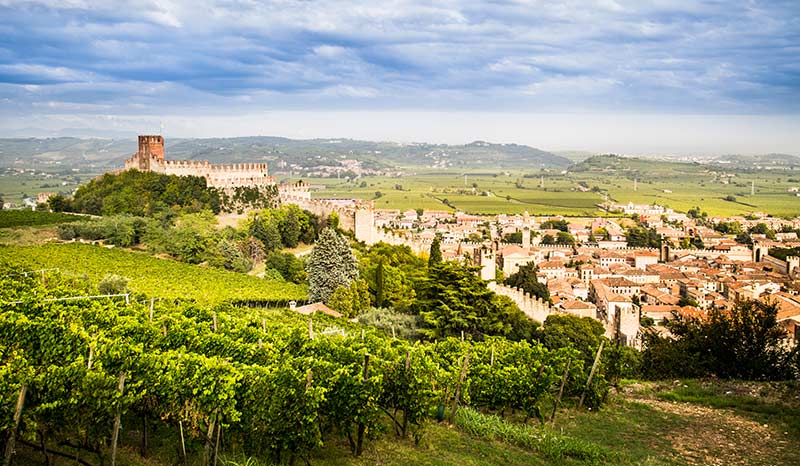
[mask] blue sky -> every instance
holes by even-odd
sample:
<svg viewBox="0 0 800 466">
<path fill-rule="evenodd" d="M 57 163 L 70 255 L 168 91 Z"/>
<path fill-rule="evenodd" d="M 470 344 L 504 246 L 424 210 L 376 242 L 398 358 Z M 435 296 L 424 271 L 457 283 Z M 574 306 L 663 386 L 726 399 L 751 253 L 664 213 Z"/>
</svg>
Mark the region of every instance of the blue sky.
<svg viewBox="0 0 800 466">
<path fill-rule="evenodd" d="M 98 0 L 0 1 L 0 135 L 83 127 L 115 134 L 141 131 L 164 123 L 167 136 L 216 136 L 268 134 L 302 137 L 356 137 L 453 142 L 496 138 L 543 147 L 646 152 L 800 151 L 800 74 L 800 1 L 686 1 L 682 0 L 512 1 L 360 1 L 140 0 L 117 2 Z M 530 130 L 525 121 L 548 128 L 545 135 Z M 674 128 L 708 128 L 686 139 L 686 132 Z M 741 135 L 742 128 L 751 128 L 753 134 Z"/>
</svg>

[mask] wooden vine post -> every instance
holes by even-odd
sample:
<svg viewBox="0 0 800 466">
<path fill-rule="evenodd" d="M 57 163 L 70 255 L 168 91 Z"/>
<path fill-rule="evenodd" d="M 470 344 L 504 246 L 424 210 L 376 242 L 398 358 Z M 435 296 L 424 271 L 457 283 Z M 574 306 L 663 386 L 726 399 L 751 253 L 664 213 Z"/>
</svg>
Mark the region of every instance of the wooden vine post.
<svg viewBox="0 0 800 466">
<path fill-rule="evenodd" d="M 116 465 L 116 460 L 117 446 L 119 434 L 120 425 L 121 421 L 121 408 L 119 404 L 116 410 L 116 414 L 114 422 L 113 432 L 112 439 L 112 452 L 111 465 L 114 466 Z M 119 380 L 118 390 L 121 398 L 122 394 L 123 396 L 125 377 L 125 373 L 120 373 Z M 121 405 L 121 399 L 120 402 Z"/>
<path fill-rule="evenodd" d="M 205 444 L 203 460 L 203 466 L 208 466 L 212 459 L 212 453 L 213 439 L 215 428 L 217 415 L 217 411 L 215 410 L 210 420 L 207 434 Z"/>
<path fill-rule="evenodd" d="M 182 463 L 185 463 L 186 459 L 186 452 L 184 434 L 182 424 L 182 420 L 180 420 L 179 423 L 179 428 L 181 444 L 181 459 Z"/>
<path fill-rule="evenodd" d="M 560 404 L 562 398 L 563 392 L 567 378 L 569 374 L 569 370 L 571 362 L 571 358 L 572 357 L 568 358 L 562 378 L 557 398 L 554 404 L 550 419 L 551 422 L 553 422 L 555 417 L 556 412 Z"/>
<path fill-rule="evenodd" d="M 402 437 L 405 438 L 406 436 L 408 421 L 408 406 L 404 406 L 403 412 L 402 431 Z M 405 375 L 407 381 L 410 377 L 409 373 L 410 371 L 411 355 L 410 350 L 407 350 L 405 360 Z"/>
<path fill-rule="evenodd" d="M 462 366 L 458 382 L 457 383 L 454 396 L 451 407 L 451 409 L 448 423 L 453 424 L 455 415 L 461 394 L 462 386 L 465 380 L 468 371 L 470 355 L 470 347 L 468 347 Z"/>
<path fill-rule="evenodd" d="M 586 385 L 583 392 L 579 402 L 578 408 L 581 408 L 585 399 L 585 397 L 593 379 L 604 345 L 604 341 L 602 341 L 599 347 L 587 380 Z"/>
<path fill-rule="evenodd" d="M 3 465 L 8 466 L 11 464 L 12 458 L 15 453 L 15 445 L 18 428 L 20 421 L 27 390 L 27 384 L 23 383 L 20 388 L 13 418 L 14 426 L 10 433 L 6 446 L 4 454 L 4 460 Z"/>
<path fill-rule="evenodd" d="M 357 440 L 356 447 L 355 456 L 360 456 L 363 450 L 363 439 L 365 431 L 365 425 L 359 421 L 357 428 Z M 369 354 L 365 354 L 364 359 L 364 365 L 362 377 L 362 381 L 366 384 L 368 380 L 369 368 L 369 362 L 370 358 Z"/>
</svg>

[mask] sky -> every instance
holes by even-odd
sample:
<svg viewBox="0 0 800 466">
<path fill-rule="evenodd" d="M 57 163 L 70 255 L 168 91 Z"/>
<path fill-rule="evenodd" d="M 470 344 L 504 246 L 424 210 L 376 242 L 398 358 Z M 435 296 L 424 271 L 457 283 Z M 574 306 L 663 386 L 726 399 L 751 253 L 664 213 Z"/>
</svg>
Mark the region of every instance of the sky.
<svg viewBox="0 0 800 466">
<path fill-rule="evenodd" d="M 124 137 L 163 131 L 166 137 L 211 137 L 259 135 L 464 143 L 476 140 L 520 143 L 551 150 L 569 149 L 633 154 L 800 153 L 800 0 L 774 1 L 606 0 L 586 1 L 526 0 L 354 1 L 300 0 L 134 0 L 123 2 L 96 0 L 0 1 L 0 136 L 93 135 Z"/>
</svg>

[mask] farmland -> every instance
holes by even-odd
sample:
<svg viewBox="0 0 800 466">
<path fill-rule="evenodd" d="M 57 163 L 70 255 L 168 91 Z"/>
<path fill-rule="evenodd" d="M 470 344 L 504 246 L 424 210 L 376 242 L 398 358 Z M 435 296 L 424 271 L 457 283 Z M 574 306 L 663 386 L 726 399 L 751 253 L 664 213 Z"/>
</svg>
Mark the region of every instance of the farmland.
<svg viewBox="0 0 800 466">
<path fill-rule="evenodd" d="M 450 171 L 418 169 L 402 177 L 364 177 L 354 182 L 327 178 L 308 179 L 311 184 L 325 187 L 313 193 L 315 197 L 354 197 L 374 200 L 376 208 L 461 210 L 472 213 L 491 214 L 528 212 L 533 215 L 559 215 L 572 216 L 603 215 L 595 205 L 603 202 L 607 192 L 609 200 L 624 203 L 657 203 L 684 212 L 699 205 L 710 215 L 728 216 L 763 211 L 775 216 L 795 217 L 800 214 L 800 199 L 788 189 L 800 186 L 800 174 L 796 171 L 725 171 L 715 166 L 630 159 L 609 160 L 605 157 L 596 157 L 563 171 L 546 170 L 491 172 Z M 751 196 L 751 183 L 755 185 Z"/>
</svg>

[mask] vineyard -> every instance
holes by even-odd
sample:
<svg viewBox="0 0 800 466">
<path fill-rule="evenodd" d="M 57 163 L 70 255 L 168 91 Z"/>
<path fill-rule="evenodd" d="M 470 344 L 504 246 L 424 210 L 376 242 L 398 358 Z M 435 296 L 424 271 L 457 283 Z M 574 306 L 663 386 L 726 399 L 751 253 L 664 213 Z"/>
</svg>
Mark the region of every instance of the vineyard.
<svg viewBox="0 0 800 466">
<path fill-rule="evenodd" d="M 0 210 L 0 228 L 6 228 L 47 225 L 52 225 L 83 220 L 87 217 L 86 216 L 64 213 L 24 210 Z"/>
<path fill-rule="evenodd" d="M 146 254 L 127 251 L 116 248 L 107 248 L 85 244 L 74 243 L 70 244 L 52 244 L 32 247 L 0 246 L 0 262 L 26 268 L 30 270 L 57 268 L 64 274 L 83 275 L 97 282 L 110 273 L 129 278 L 129 287 L 132 291 L 161 298 L 194 300 L 202 304 L 214 304 L 231 301 L 253 301 L 286 302 L 290 300 L 304 301 L 306 296 L 305 286 L 273 280 L 265 280 L 239 273 L 222 270 L 217 268 L 186 264 L 166 259 L 159 259 Z"/>
<path fill-rule="evenodd" d="M 550 417 L 559 402 L 572 403 L 585 396 L 585 406 L 597 407 L 606 389 L 601 367 L 586 391 L 589 369 L 574 349 L 549 350 L 538 344 L 491 338 L 478 342 L 449 339 L 426 343 L 411 343 L 356 324 L 319 315 L 310 318 L 284 310 L 243 310 L 223 303 L 210 307 L 191 302 L 151 300 L 139 293 L 126 298 L 67 300 L 63 298 L 93 294 L 95 281 L 52 273 L 25 275 L 22 269 L 0 267 L 0 394 L 2 398 L 0 425 L 18 443 L 15 449 L 43 464 L 58 456 L 86 465 L 114 463 L 118 447 L 135 451 L 143 457 L 153 451 L 168 452 L 165 463 L 214 464 L 219 456 L 234 451 L 275 463 L 309 462 L 327 442 L 345 439 L 353 456 L 360 456 L 366 445 L 382 436 L 422 440 L 427 426 L 437 420 L 475 427 L 475 415 L 458 407 L 469 406 L 503 414 L 515 412 L 536 425 Z M 606 451 L 540 427 L 527 427 L 514 438 L 554 462 L 570 458 L 595 462 L 606 460 Z"/>
</svg>

